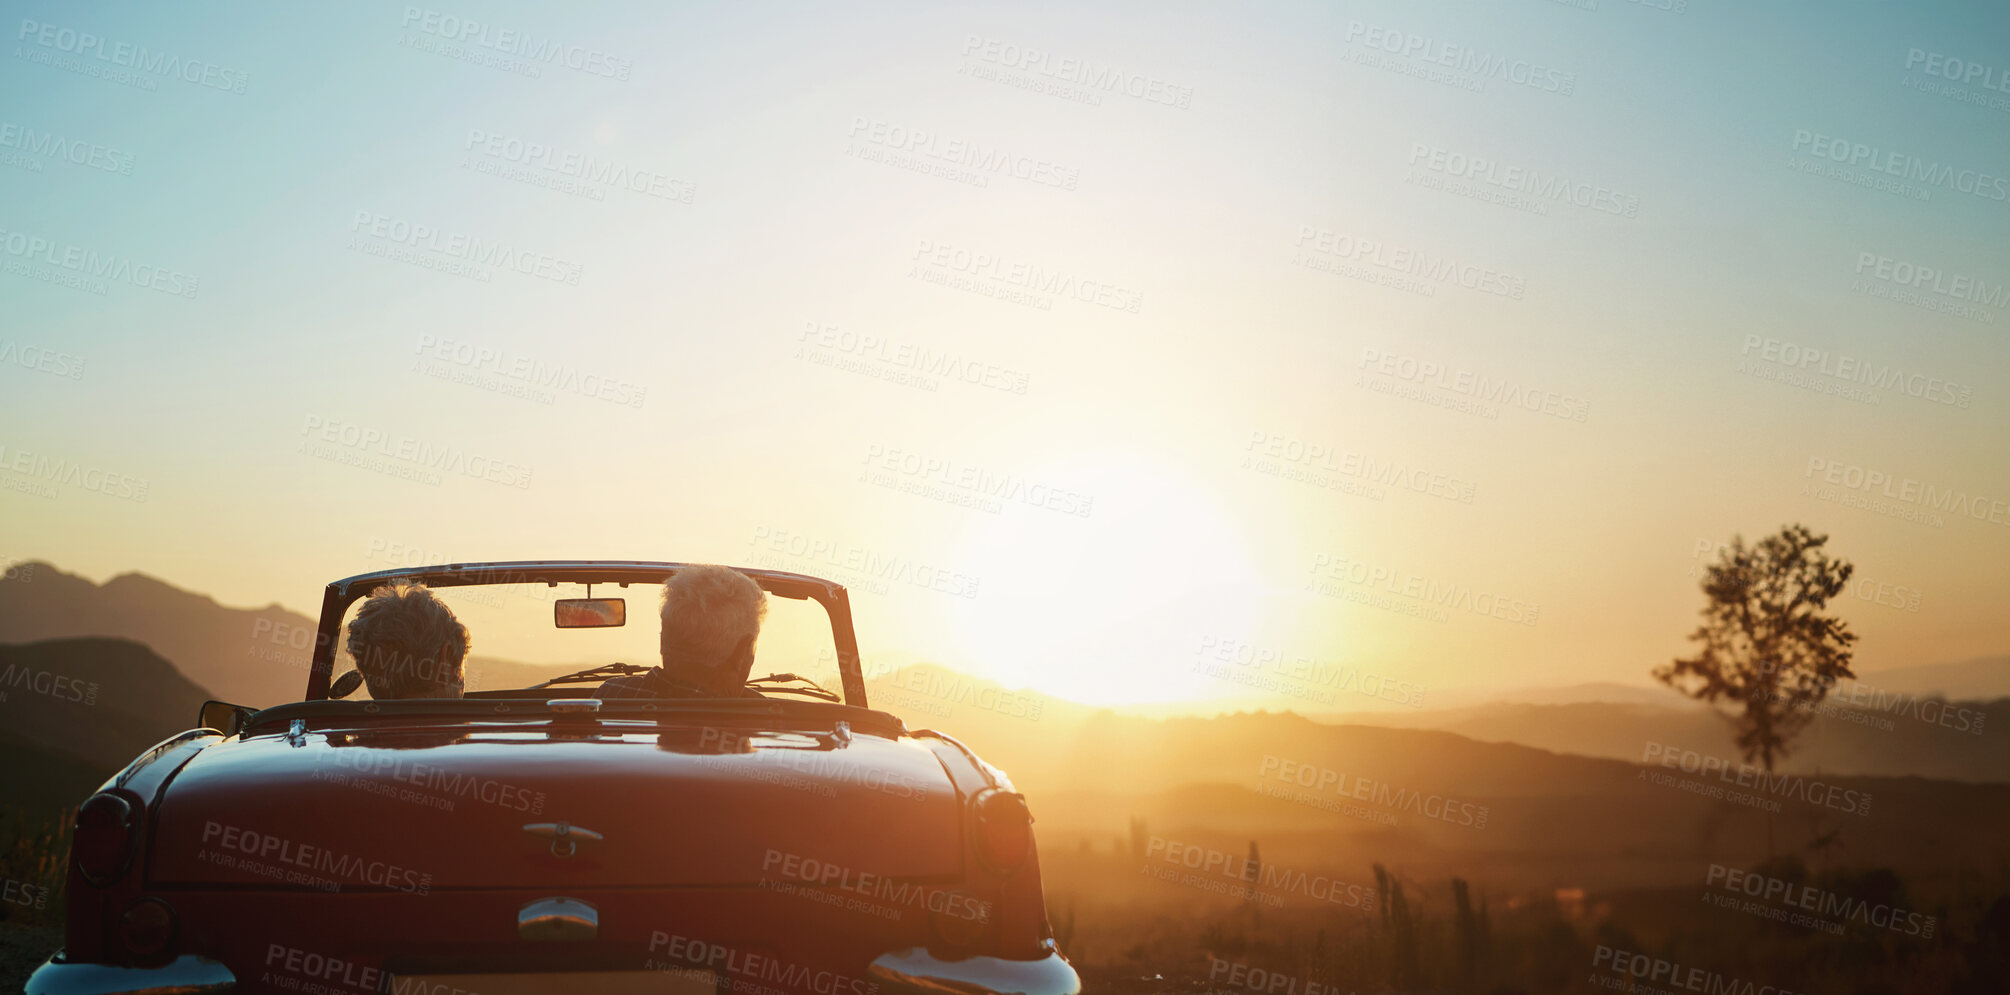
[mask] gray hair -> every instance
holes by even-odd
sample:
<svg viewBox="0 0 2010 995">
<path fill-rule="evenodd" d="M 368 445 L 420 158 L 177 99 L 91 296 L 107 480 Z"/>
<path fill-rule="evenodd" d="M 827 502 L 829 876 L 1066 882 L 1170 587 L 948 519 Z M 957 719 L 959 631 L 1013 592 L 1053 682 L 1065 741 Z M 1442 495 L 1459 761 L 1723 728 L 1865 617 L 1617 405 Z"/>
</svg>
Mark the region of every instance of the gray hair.
<svg viewBox="0 0 2010 995">
<path fill-rule="evenodd" d="M 470 645 L 469 632 L 452 611 L 421 583 L 402 581 L 373 590 L 348 627 L 348 648 L 374 699 L 461 696 L 463 684 L 462 664 Z"/>
<path fill-rule="evenodd" d="M 662 637 L 666 666 L 673 663 L 718 668 L 743 640 L 751 642 L 757 636 L 767 608 L 765 592 L 751 578 L 731 568 L 709 564 L 688 566 L 665 580 L 661 613 Z"/>
</svg>

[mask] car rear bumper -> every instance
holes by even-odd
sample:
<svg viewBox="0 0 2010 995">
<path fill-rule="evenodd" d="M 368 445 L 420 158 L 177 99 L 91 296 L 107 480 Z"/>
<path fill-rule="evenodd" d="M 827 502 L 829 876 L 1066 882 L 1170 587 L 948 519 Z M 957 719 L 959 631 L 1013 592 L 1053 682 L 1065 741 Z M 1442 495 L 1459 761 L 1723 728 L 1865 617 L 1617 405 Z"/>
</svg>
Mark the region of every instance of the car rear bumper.
<svg viewBox="0 0 2010 995">
<path fill-rule="evenodd" d="M 948 991 L 964 995 L 1080 995 L 1081 979 L 1066 959 L 1049 945 L 1046 956 L 1033 960 L 1008 960 L 985 956 L 973 956 L 958 960 L 942 960 L 917 947 L 888 953 L 876 958 L 869 967 L 869 977 L 880 985 L 881 995 L 940 995 Z"/>
<path fill-rule="evenodd" d="M 1039 959 L 1024 961 L 977 956 L 956 960 L 941 960 L 920 949 L 912 948 L 879 956 L 870 966 L 869 974 L 890 995 L 937 995 L 945 990 L 976 995 L 1080 995 L 1080 977 L 1059 953 L 1051 950 Z M 222 993 L 236 991 L 236 978 L 223 963 L 191 954 L 155 967 L 127 967 L 67 962 L 59 952 L 34 972 L 25 986 L 25 995 L 149 995 L 153 993 Z"/>
<path fill-rule="evenodd" d="M 154 993 L 219 993 L 236 991 L 236 977 L 220 962 L 196 955 L 185 955 L 155 967 L 123 967 L 99 964 L 67 962 L 60 951 L 34 972 L 26 983 L 25 995 L 150 995 Z"/>
</svg>

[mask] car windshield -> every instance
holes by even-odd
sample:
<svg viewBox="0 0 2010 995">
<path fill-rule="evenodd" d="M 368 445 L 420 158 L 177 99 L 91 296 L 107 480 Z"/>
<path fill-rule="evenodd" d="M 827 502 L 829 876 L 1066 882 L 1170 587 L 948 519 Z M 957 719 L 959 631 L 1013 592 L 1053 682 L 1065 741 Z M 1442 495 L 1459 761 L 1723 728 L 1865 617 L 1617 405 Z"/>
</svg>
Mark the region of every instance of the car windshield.
<svg viewBox="0 0 2010 995">
<path fill-rule="evenodd" d="M 596 599 L 622 599 L 625 603 L 625 623 L 620 626 L 561 628 L 554 623 L 557 601 L 589 597 L 587 584 L 526 582 L 432 588 L 433 593 L 469 631 L 469 650 L 464 665 L 465 692 L 475 696 L 528 688 L 598 668 L 602 673 L 550 685 L 551 697 L 589 696 L 605 678 L 640 672 L 659 665 L 661 585 L 593 583 L 589 594 Z M 749 685 L 766 693 L 777 687 L 816 685 L 834 692 L 841 687 L 830 620 L 820 603 L 768 595 Z M 359 598 L 345 611 L 334 670 L 337 676 L 357 668 L 349 651 L 348 628 L 367 598 Z M 365 684 L 344 697 L 367 701 L 372 695 Z M 794 674 L 807 681 L 761 681 L 766 676 Z"/>
</svg>

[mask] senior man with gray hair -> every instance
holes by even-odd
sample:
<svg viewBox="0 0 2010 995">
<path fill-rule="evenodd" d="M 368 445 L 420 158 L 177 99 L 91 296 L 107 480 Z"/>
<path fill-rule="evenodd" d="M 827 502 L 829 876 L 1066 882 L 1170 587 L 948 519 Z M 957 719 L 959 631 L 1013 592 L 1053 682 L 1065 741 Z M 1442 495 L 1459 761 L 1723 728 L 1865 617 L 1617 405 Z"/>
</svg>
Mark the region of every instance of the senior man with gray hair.
<svg viewBox="0 0 2010 995">
<path fill-rule="evenodd" d="M 599 686 L 596 697 L 761 697 L 760 693 L 745 686 L 754 662 L 755 645 L 766 609 L 766 595 L 754 580 L 730 568 L 714 565 L 691 565 L 674 574 L 664 582 L 660 642 L 661 665 L 642 674 L 612 679 Z"/>
<path fill-rule="evenodd" d="M 431 590 L 418 583 L 401 582 L 376 588 L 360 608 L 348 628 L 348 649 L 374 700 L 413 698 L 460 698 L 464 692 L 463 662 L 470 644 L 469 631 Z"/>
</svg>

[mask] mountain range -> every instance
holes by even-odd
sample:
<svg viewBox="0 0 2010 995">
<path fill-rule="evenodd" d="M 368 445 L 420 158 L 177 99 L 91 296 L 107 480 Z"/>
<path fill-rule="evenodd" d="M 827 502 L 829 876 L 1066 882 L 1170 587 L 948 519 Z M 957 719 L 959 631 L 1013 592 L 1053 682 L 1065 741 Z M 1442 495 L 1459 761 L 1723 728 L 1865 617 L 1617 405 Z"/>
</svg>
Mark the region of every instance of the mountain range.
<svg viewBox="0 0 2010 995">
<path fill-rule="evenodd" d="M 315 622 L 276 603 L 262 608 L 234 608 L 143 574 L 125 573 L 100 584 L 38 562 L 0 579 L 0 644 L 62 640 L 61 646 L 17 647 L 8 652 L 28 666 L 49 666 L 64 653 L 77 656 L 77 677 L 97 682 L 105 698 L 70 726 L 73 754 L 98 763 L 126 757 L 192 717 L 204 695 L 258 707 L 298 699 L 304 687 Z M 1839 706 L 1818 713 L 1780 767 L 1786 771 L 2010 782 L 2010 657 L 1880 671 L 1837 688 Z M 1637 763 L 1676 748 L 1736 761 L 1729 725 L 1722 715 L 1662 687 L 1604 683 L 1513 689 L 1487 697 L 1439 695 L 1428 709 L 1312 714 L 1306 721 L 1333 726 L 1442 731 L 1475 740 Z M 913 727 L 935 727 L 959 736 L 1009 769 L 1067 774 L 1083 735 L 1118 717 L 1107 710 L 997 684 L 936 664 L 919 664 L 884 673 L 873 670 L 868 686 L 874 705 L 899 715 Z M 469 666 L 492 684 L 538 680 L 554 668 L 475 656 Z M 13 739 L 40 741 L 50 720 L 35 712 L 6 724 Z"/>
</svg>

